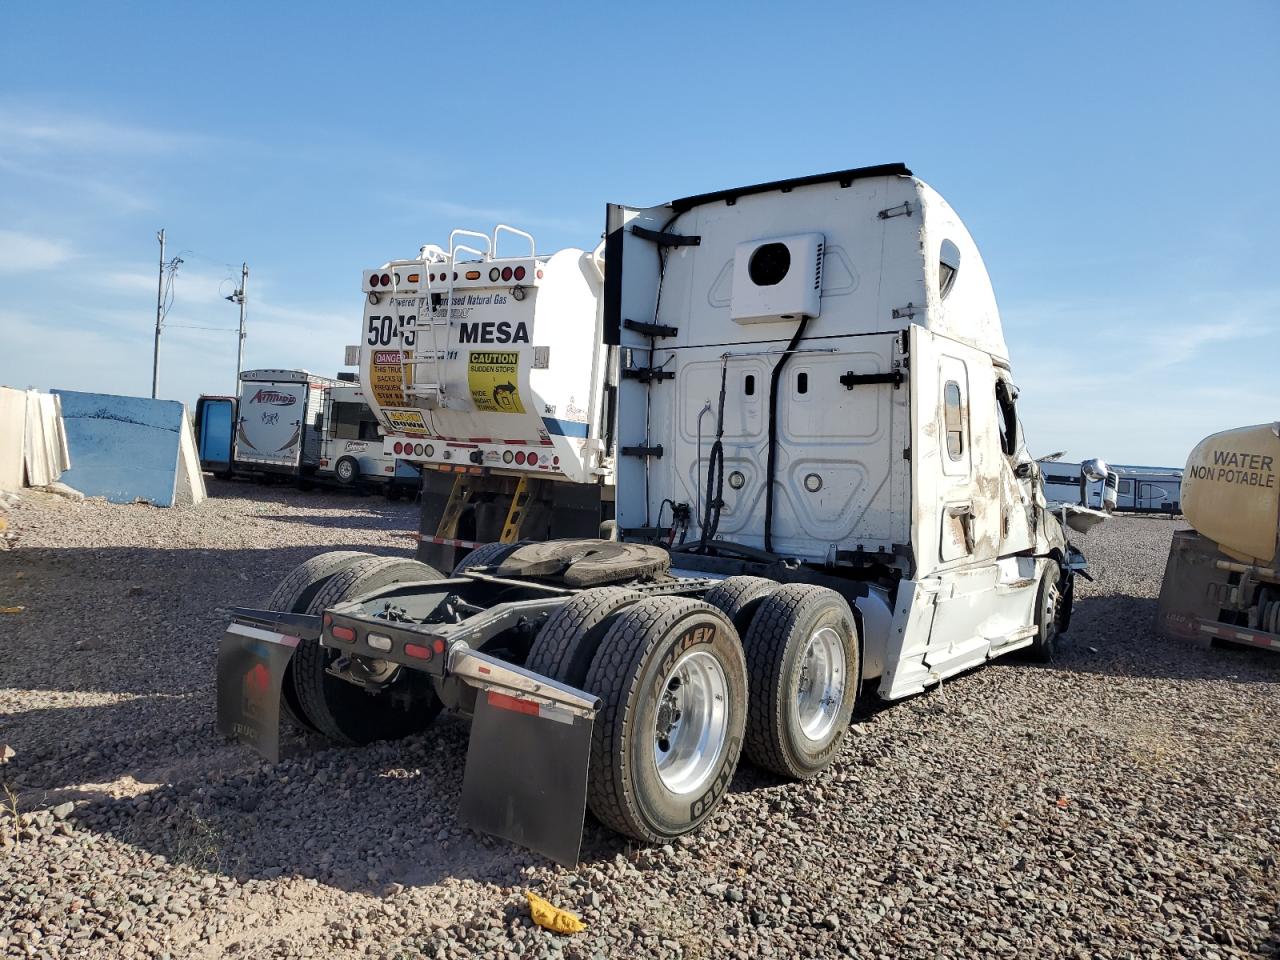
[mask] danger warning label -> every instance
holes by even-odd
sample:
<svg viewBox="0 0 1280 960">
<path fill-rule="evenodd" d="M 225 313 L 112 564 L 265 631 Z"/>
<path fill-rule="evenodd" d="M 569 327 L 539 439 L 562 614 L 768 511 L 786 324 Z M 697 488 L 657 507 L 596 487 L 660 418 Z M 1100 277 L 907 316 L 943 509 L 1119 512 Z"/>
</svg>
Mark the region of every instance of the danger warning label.
<svg viewBox="0 0 1280 960">
<path fill-rule="evenodd" d="M 469 353 L 468 374 L 468 386 L 473 402 L 478 410 L 505 413 L 524 414 L 525 410 L 519 392 L 519 353 L 514 351 L 473 351 Z"/>
<path fill-rule="evenodd" d="M 368 385 L 378 406 L 404 406 L 407 402 L 404 391 L 407 368 L 402 366 L 400 350 L 381 350 L 372 352 Z"/>
</svg>

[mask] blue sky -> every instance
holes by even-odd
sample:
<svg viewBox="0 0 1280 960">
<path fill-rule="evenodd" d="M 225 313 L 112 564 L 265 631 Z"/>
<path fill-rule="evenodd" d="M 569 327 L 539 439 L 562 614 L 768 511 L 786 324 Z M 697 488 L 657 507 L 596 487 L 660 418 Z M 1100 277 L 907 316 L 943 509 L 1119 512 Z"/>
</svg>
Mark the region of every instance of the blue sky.
<svg viewBox="0 0 1280 960">
<path fill-rule="evenodd" d="M 349 5 L 313 4 L 0 4 L 0 384 L 149 393 L 158 227 L 167 228 L 170 253 L 182 256 L 169 323 L 230 328 L 236 309 L 223 299 L 242 260 L 250 262 L 248 365 L 336 370 L 360 326 L 360 269 L 444 240 L 455 225 L 488 229 L 499 219 L 532 230 L 544 250 L 595 243 L 607 201 L 653 203 L 710 189 L 900 159 L 949 198 L 978 240 L 997 288 L 1032 450 L 1179 466 L 1196 440 L 1213 430 L 1280 417 L 1280 185 L 1280 3 L 941 4 L 628 4 Z M 186 401 L 233 386 L 235 335 L 172 326 L 163 341 L 160 395 Z"/>
</svg>

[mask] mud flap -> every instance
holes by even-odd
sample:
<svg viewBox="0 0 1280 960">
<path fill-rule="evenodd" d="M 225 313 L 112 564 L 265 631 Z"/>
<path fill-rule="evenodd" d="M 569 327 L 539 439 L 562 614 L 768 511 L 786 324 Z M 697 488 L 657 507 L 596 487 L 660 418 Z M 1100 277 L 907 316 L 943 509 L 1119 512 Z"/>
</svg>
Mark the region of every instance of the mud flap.
<svg viewBox="0 0 1280 960">
<path fill-rule="evenodd" d="M 477 696 L 460 803 L 459 820 L 477 831 L 492 834 L 533 850 L 564 866 L 575 866 L 578 860 L 586 805 L 587 779 L 593 721 L 568 711 L 490 690 Z"/>
<path fill-rule="evenodd" d="M 299 637 L 237 621 L 229 625 L 219 645 L 217 668 L 217 729 L 223 735 L 254 747 L 261 756 L 274 763 L 279 760 L 281 686 L 290 660 L 300 641 Z"/>
</svg>

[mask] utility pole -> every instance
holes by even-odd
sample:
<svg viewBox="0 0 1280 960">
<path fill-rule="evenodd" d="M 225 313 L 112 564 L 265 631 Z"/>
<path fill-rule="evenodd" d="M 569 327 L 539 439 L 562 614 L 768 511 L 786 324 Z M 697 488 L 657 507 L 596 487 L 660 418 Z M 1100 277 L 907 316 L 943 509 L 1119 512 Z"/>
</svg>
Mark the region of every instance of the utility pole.
<svg viewBox="0 0 1280 960">
<path fill-rule="evenodd" d="M 241 282 L 239 288 L 224 299 L 239 304 L 239 319 L 238 348 L 236 378 L 232 393 L 233 397 L 239 395 L 240 377 L 242 371 L 244 343 L 246 335 L 245 328 L 245 308 L 246 298 L 245 294 L 248 272 L 247 263 L 242 263 Z"/>
<path fill-rule="evenodd" d="M 153 368 L 151 399 L 157 398 L 159 350 L 163 316 L 163 297 L 165 256 L 165 230 L 162 228 L 157 235 L 160 247 L 159 264 L 159 273 L 157 299 L 156 322 L 154 335 Z"/>
</svg>

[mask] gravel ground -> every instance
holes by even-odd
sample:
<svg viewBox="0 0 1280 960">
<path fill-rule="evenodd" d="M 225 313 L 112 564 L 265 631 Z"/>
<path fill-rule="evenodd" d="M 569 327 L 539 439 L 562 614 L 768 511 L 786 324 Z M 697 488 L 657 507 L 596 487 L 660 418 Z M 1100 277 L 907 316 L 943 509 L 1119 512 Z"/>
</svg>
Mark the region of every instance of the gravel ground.
<svg viewBox="0 0 1280 960">
<path fill-rule="evenodd" d="M 570 871 L 455 824 L 467 728 L 446 718 L 420 738 L 351 751 L 291 739 L 289 759 L 269 766 L 213 732 L 213 665 L 225 605 L 255 603 L 295 564 L 327 547 L 405 553 L 416 508 L 382 501 L 213 482 L 214 500 L 179 511 L 66 501 L 32 492 L 8 512 L 18 545 L 0 556 L 0 605 L 25 608 L 0 617 L 0 738 L 15 754 L 0 770 L 11 792 L 0 822 L 0 954 L 21 957 L 674 957 L 1273 956 L 1280 952 L 1280 761 L 1280 657 L 1164 641 L 1150 630 L 1172 523 L 1158 519 L 1113 519 L 1085 540 L 1098 583 L 1082 583 L 1062 660 L 1051 668 L 1003 661 L 948 682 L 939 692 L 859 716 L 843 755 L 815 782 L 788 785 L 744 766 L 718 816 L 699 834 L 662 848 L 636 848 L 588 822 L 582 865 Z M 580 914 L 589 928 L 566 938 L 531 927 L 522 893 L 531 889 Z"/>
</svg>

